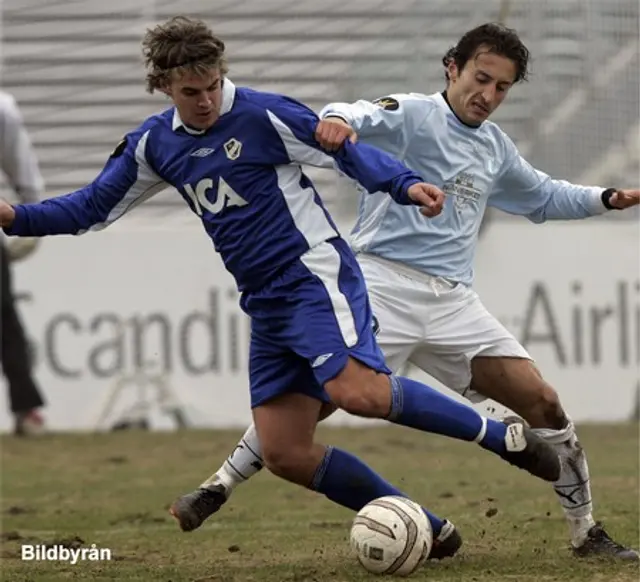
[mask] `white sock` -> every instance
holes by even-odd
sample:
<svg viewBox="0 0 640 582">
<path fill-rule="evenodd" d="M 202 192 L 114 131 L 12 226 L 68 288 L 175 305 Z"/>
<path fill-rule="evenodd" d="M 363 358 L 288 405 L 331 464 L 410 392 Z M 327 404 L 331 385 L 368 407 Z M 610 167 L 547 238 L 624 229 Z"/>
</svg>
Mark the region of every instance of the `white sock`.
<svg viewBox="0 0 640 582">
<path fill-rule="evenodd" d="M 227 496 L 229 496 L 235 487 L 246 481 L 261 470 L 264 464 L 261 455 L 261 450 L 255 426 L 252 424 L 247 430 L 232 453 L 227 458 L 218 471 L 201 484 L 201 487 L 206 487 L 210 485 L 220 484 L 224 485 L 227 490 Z"/>
<path fill-rule="evenodd" d="M 568 426 L 561 430 L 545 429 L 532 429 L 540 436 L 555 447 L 560 457 L 561 463 L 561 471 L 560 478 L 554 484 L 554 489 L 560 501 L 569 525 L 572 545 L 576 547 L 582 545 L 587 537 L 588 530 L 596 524 L 592 515 L 593 510 L 588 466 L 585 454 L 577 438 L 573 424 L 570 420 Z"/>
</svg>

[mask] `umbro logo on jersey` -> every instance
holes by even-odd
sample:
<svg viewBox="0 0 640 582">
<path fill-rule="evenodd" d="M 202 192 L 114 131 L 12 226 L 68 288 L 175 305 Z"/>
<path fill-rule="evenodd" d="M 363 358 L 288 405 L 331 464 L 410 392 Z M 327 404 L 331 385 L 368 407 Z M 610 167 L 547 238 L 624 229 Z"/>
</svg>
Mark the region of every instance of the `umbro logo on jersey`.
<svg viewBox="0 0 640 582">
<path fill-rule="evenodd" d="M 216 149 L 203 147 L 196 150 L 189 155 L 192 157 L 205 157 L 211 154 L 215 151 L 215 150 Z"/>
</svg>

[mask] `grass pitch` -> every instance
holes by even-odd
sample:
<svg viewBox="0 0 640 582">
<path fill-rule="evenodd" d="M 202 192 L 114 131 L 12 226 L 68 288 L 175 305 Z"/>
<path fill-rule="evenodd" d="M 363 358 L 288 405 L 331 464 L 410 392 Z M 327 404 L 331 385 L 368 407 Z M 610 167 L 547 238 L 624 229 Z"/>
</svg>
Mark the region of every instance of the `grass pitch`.
<svg viewBox="0 0 640 582">
<path fill-rule="evenodd" d="M 295 582 L 360 581 L 377 579 L 361 568 L 349 553 L 348 532 L 353 514 L 318 495 L 276 479 L 265 471 L 237 490 L 223 510 L 194 533 L 182 533 L 166 510 L 175 497 L 194 488 L 220 464 L 239 438 L 240 432 L 193 431 L 173 433 L 126 432 L 90 435 L 62 435 L 24 441 L 5 436 L 1 444 L 2 466 L 2 505 L 1 578 L 10 582 L 82 580 L 125 580 L 172 582 Z M 460 554 L 452 560 L 430 563 L 410 579 L 434 582 L 566 582 L 628 582 L 639 580 L 639 566 L 596 560 L 575 560 L 568 551 L 568 530 L 552 488 L 475 446 L 392 426 L 363 429 L 319 429 L 322 441 L 349 449 L 434 512 L 455 522 L 466 541 Z M 639 432 L 637 423 L 617 426 L 582 426 L 578 431 L 589 458 L 597 516 L 615 538 L 637 548 L 639 535 Z M 92 545 L 112 550 L 112 561 L 76 563 L 21 561 L 22 544 L 59 544 L 88 548 Z"/>
</svg>

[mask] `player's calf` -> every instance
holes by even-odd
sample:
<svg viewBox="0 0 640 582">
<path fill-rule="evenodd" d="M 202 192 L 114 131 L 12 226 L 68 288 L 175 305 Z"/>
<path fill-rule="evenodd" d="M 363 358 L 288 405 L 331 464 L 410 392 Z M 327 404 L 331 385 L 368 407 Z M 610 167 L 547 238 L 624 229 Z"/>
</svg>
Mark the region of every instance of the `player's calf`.
<svg viewBox="0 0 640 582">
<path fill-rule="evenodd" d="M 285 393 L 253 408 L 254 422 L 260 445 L 260 451 L 264 464 L 272 473 L 284 479 L 307 487 L 312 480 L 316 470 L 324 455 L 324 448 L 314 443 L 315 428 L 323 408 L 321 400 L 299 393 Z"/>
</svg>

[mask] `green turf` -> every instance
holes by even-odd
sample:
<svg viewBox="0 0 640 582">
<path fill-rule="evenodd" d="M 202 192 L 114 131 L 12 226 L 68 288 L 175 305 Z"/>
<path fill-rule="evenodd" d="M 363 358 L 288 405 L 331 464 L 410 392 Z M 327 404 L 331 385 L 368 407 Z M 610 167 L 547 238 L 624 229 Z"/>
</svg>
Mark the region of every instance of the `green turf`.
<svg viewBox="0 0 640 582">
<path fill-rule="evenodd" d="M 63 435 L 25 441 L 6 436 L 2 441 L 2 579 L 7 581 L 110 580 L 232 582 L 374 581 L 349 554 L 348 535 L 352 512 L 334 506 L 323 497 L 281 481 L 265 472 L 237 490 L 223 511 L 194 533 L 181 533 L 166 511 L 173 498 L 194 488 L 215 469 L 238 439 L 239 432 L 194 431 L 175 433 L 126 432 L 100 435 Z M 459 528 L 466 542 L 456 559 L 432 563 L 411 578 L 416 580 L 490 582 L 638 581 L 638 565 L 576 560 L 568 553 L 568 531 L 551 488 L 471 444 L 456 442 L 395 427 L 365 429 L 321 429 L 318 436 L 325 442 L 348 448 L 435 512 L 451 519 Z M 598 519 L 603 520 L 614 537 L 637 547 L 639 534 L 639 455 L 638 424 L 580 427 L 580 437 L 589 455 Z M 111 562 L 82 562 L 75 565 L 50 562 L 25 562 L 20 559 L 21 544 L 49 544 L 61 540 L 88 548 L 93 544 L 112 550 Z"/>
</svg>

